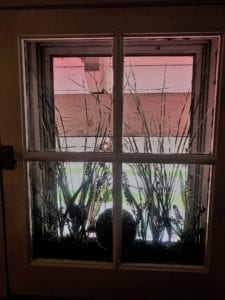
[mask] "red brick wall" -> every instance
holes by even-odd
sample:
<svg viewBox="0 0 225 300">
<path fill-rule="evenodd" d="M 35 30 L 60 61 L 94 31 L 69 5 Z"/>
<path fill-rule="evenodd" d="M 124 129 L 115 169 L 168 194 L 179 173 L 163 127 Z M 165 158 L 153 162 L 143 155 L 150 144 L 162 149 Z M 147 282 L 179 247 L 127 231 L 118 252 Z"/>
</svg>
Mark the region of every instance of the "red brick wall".
<svg viewBox="0 0 225 300">
<path fill-rule="evenodd" d="M 186 133 L 188 122 L 189 124 L 189 110 L 191 97 L 185 93 L 168 93 L 163 95 L 160 93 L 153 93 L 149 94 L 124 94 L 124 121 L 127 126 L 124 126 L 124 136 L 132 135 L 137 136 L 143 136 L 143 123 L 139 114 L 143 113 L 145 119 L 148 125 L 149 135 L 156 136 L 171 136 L 182 135 Z M 88 94 L 80 94 L 74 95 L 68 94 L 55 95 L 55 104 L 60 113 L 56 112 L 56 118 L 60 135 L 71 136 L 95 136 L 97 131 L 101 113 L 101 124 L 102 128 L 107 128 L 107 135 L 112 135 L 113 126 L 112 113 L 111 95 L 107 94 L 92 95 Z M 111 123 L 108 118 L 111 113 Z"/>
</svg>

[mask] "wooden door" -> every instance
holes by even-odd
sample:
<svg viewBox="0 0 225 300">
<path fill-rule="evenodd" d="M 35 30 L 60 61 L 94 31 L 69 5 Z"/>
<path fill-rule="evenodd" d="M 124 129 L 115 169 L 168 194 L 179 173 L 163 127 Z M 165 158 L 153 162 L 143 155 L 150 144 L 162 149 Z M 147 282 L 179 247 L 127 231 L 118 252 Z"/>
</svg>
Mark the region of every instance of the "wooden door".
<svg viewBox="0 0 225 300">
<path fill-rule="evenodd" d="M 225 9 L 224 5 L 206 6 L 172 6 L 142 7 L 80 8 L 60 9 L 56 7 L 52 9 L 47 8 L 32 9 L 4 10 L 0 11 L 0 38 L 1 42 L 0 53 L 0 96 L 1 100 L 0 107 L 1 143 L 14 145 L 17 164 L 14 171 L 7 171 L 3 173 L 4 205 L 6 224 L 9 285 L 10 294 L 15 295 L 34 295 L 102 299 L 142 299 L 170 297 L 174 299 L 223 299 L 225 271 L 224 262 L 224 246 L 225 206 L 224 197 L 225 193 L 223 175 L 225 163 L 223 146 L 225 142 L 224 127 L 225 127 L 224 106 L 225 101 L 221 101 L 218 122 L 217 154 L 213 157 L 216 168 L 214 187 L 214 201 L 210 208 L 209 233 L 210 239 L 210 255 L 207 267 L 200 268 L 166 264 L 156 264 L 140 266 L 135 264 L 120 266 L 118 262 L 105 262 L 97 263 L 55 259 L 40 258 L 36 259 L 32 258 L 31 231 L 31 217 L 32 213 L 27 180 L 26 162 L 37 158 L 28 156 L 25 147 L 26 134 L 24 129 L 25 123 L 23 109 L 23 96 L 21 56 L 21 46 L 19 41 L 24 37 L 43 38 L 47 36 L 55 38 L 65 36 L 69 38 L 75 35 L 94 35 L 147 34 L 157 35 L 170 34 L 183 35 L 193 33 L 200 35 L 207 32 L 208 35 L 225 32 L 225 23 L 224 19 Z M 4 251 L 2 247 L 2 219 L 0 206 L 0 276 L 3 269 L 3 296 L 4 294 Z M 219 85 L 224 82 L 225 76 L 224 70 L 220 69 Z M 224 87 L 219 95 L 222 100 L 225 96 Z M 62 157 L 56 154 L 55 159 Z M 222 51 L 221 57 L 225 56 Z"/>
<path fill-rule="evenodd" d="M 0 206 L 0 275 L 1 279 L 0 284 L 0 298 L 3 298 L 7 296 L 7 291 L 6 272 L 6 259 L 5 238 L 3 213 L 3 208 L 2 189 L 2 183 L 1 185 Z"/>
</svg>

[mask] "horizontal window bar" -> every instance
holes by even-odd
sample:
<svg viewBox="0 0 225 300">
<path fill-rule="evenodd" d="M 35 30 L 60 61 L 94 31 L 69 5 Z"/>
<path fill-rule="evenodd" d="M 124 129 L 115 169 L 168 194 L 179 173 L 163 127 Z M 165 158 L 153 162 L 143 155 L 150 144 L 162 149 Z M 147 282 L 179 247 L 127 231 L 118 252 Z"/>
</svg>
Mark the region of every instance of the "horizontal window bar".
<svg viewBox="0 0 225 300">
<path fill-rule="evenodd" d="M 214 155 L 187 154 L 156 154 L 134 153 L 124 153 L 117 155 L 114 153 L 95 153 L 91 152 L 85 153 L 79 153 L 65 152 L 61 153 L 57 152 L 27 152 L 22 155 L 21 159 L 27 161 L 33 161 L 40 160 L 53 161 L 57 160 L 64 161 L 110 161 L 115 162 L 113 161 L 128 162 L 139 162 L 162 163 L 198 163 L 211 164 L 215 163 L 216 159 Z"/>
<path fill-rule="evenodd" d="M 120 160 L 123 162 L 140 162 L 161 163 L 196 163 L 213 164 L 215 161 L 215 157 L 214 155 L 210 155 L 190 154 L 143 154 L 145 153 L 139 154 L 134 153 L 130 154 L 131 153 L 127 154 L 124 154 L 120 156 Z"/>
</svg>

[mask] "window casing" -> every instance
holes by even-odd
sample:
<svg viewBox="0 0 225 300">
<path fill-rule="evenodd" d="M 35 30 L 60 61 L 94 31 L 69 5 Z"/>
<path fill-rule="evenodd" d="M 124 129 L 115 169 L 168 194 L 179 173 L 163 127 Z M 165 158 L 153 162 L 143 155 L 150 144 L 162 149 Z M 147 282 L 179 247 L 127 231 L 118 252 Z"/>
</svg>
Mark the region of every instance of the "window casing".
<svg viewBox="0 0 225 300">
<path fill-rule="evenodd" d="M 25 100 L 27 107 L 25 112 L 26 120 L 26 161 L 27 159 L 32 208 L 33 240 L 33 254 L 37 257 L 51 257 L 84 260 L 113 261 L 116 267 L 122 263 L 150 264 L 155 263 L 170 263 L 201 265 L 205 263 L 205 254 L 207 247 L 208 221 L 211 193 L 212 170 L 215 161 L 214 150 L 216 74 L 217 60 L 215 54 L 218 48 L 219 37 L 175 37 L 127 36 L 122 38 L 98 37 L 32 41 L 28 39 L 23 41 L 25 58 L 24 71 L 26 79 Z M 136 140 L 132 133 L 127 137 L 133 150 L 126 152 L 124 146 L 125 134 L 123 130 L 126 117 L 123 109 L 125 102 L 124 82 L 126 78 L 123 67 L 124 57 L 175 57 L 188 56 L 193 58 L 193 70 L 190 91 L 188 130 L 187 136 L 181 135 L 181 139 L 189 139 L 186 151 L 168 150 L 164 147 L 156 147 L 155 151 L 143 146 L 142 151 L 136 145 Z M 57 143 L 55 122 L 56 116 L 54 89 L 53 66 L 54 59 L 62 57 L 101 57 L 111 57 L 113 89 L 106 95 L 113 101 L 109 116 L 112 128 L 106 139 L 104 135 L 100 135 L 101 143 L 90 151 L 81 151 L 61 150 Z M 44 226 L 48 227 L 47 239 L 56 238 L 60 235 L 60 222 L 67 223 L 67 231 L 74 233 L 78 226 L 80 235 L 91 228 L 82 227 L 82 222 L 78 224 L 77 216 L 73 220 L 73 212 L 84 207 L 76 207 L 76 200 L 71 202 L 65 200 L 71 198 L 65 192 L 61 195 L 58 189 L 65 185 L 65 181 L 59 184 L 59 177 L 65 175 L 66 165 L 83 163 L 82 168 L 103 163 L 107 178 L 101 187 L 102 189 L 97 196 L 104 192 L 110 194 L 111 207 L 106 209 L 110 216 L 105 216 L 114 230 L 102 234 L 101 227 L 106 228 L 106 223 L 100 224 L 105 215 L 99 211 L 94 222 L 84 226 L 96 226 L 95 231 L 98 237 L 97 223 L 103 238 L 98 241 L 106 252 L 102 250 L 95 255 L 62 257 L 55 255 L 48 243 L 48 252 L 42 250 L 36 251 L 35 247 L 43 238 L 43 219 L 47 221 Z M 161 203 L 165 196 L 160 198 L 160 192 L 165 193 L 170 187 L 167 178 L 173 174 L 179 197 L 183 192 L 185 201 L 194 201 L 187 209 L 183 203 L 182 225 L 178 224 L 180 211 L 180 207 L 172 202 Z M 187 239 L 200 245 L 196 251 L 190 248 L 191 243 L 187 244 L 180 250 L 172 251 L 179 242 L 171 240 L 170 231 L 184 230 L 186 221 L 188 230 L 175 238 L 179 241 L 186 233 Z M 146 187 L 151 187 L 152 201 L 141 203 Z M 136 112 L 143 125 L 147 121 L 143 118 L 144 112 L 138 109 L 143 103 L 136 101 Z M 163 145 L 170 136 L 161 134 L 155 137 L 158 146 Z M 153 142 L 151 135 L 143 130 L 144 144 Z M 133 199 L 135 194 L 134 189 L 139 190 L 139 204 L 133 201 L 131 205 L 127 198 Z M 130 242 L 126 235 L 132 235 L 132 229 L 135 225 L 139 234 Z M 101 146 L 109 139 L 112 144 L 106 152 Z M 59 201 L 60 196 L 64 198 L 65 206 L 61 214 Z M 149 245 L 143 249 L 143 244 L 146 240 L 157 246 L 152 250 Z M 103 180 L 103 172 L 102 177 L 93 169 L 93 178 Z M 132 244 L 134 239 L 140 240 L 139 251 Z M 152 174 L 147 177 L 147 183 L 140 183 L 147 172 Z M 101 97 L 97 88 L 97 93 L 91 92 L 89 97 Z M 129 88 L 128 97 L 139 93 Z M 127 211 L 126 201 L 131 207 L 130 212 L 124 217 Z M 43 197 L 49 200 L 43 210 Z M 164 85 L 159 94 L 164 98 Z M 143 218 L 146 213 L 151 216 L 148 220 Z M 164 121 L 161 113 L 162 121 L 157 126 L 161 127 Z M 151 238 L 147 238 L 147 232 L 151 231 Z M 191 229 L 195 231 L 196 236 L 192 237 Z M 129 229 L 127 234 L 125 227 L 126 221 Z M 149 186 L 151 175 L 155 177 Z M 137 182 L 135 187 L 131 184 L 132 180 Z M 145 207 L 152 202 L 154 207 Z M 167 232 L 167 240 L 162 239 Z M 51 185 L 51 198 L 48 192 Z M 42 197 L 37 196 L 41 189 Z M 141 229 L 147 226 L 146 233 Z M 155 236 L 151 229 L 155 227 Z M 177 253 L 182 253 L 176 260 Z M 62 220 L 65 216 L 69 221 Z M 163 100 L 156 105 L 162 105 Z M 107 133 L 107 127 L 102 131 Z M 188 211 L 190 216 L 184 216 Z M 159 211 L 154 214 L 153 209 Z M 107 183 L 111 188 L 106 188 Z M 165 111 L 167 107 L 163 103 Z M 105 237 L 110 237 L 110 241 Z"/>
</svg>

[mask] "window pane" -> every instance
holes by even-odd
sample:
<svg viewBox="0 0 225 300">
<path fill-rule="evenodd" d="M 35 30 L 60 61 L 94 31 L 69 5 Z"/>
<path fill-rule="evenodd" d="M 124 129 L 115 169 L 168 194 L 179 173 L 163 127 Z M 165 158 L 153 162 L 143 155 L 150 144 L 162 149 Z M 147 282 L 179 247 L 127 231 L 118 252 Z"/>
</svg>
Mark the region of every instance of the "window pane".
<svg viewBox="0 0 225 300">
<path fill-rule="evenodd" d="M 192 92 L 193 56 L 140 56 L 129 56 L 124 58 L 124 82 L 123 95 L 124 99 L 123 130 L 123 148 L 125 152 L 166 153 L 185 153 L 189 152 L 190 140 L 190 111 Z"/>
<path fill-rule="evenodd" d="M 92 57 L 57 57 L 53 59 L 54 73 L 54 88 L 55 114 L 58 137 L 58 149 L 64 151 L 78 151 L 82 152 L 91 151 L 112 151 L 112 135 L 113 131 L 112 126 L 113 118 L 112 113 L 113 109 L 112 102 L 113 75 L 112 66 L 112 57 L 100 57 L 94 56 Z"/>
<path fill-rule="evenodd" d="M 123 165 L 123 180 L 122 184 L 123 196 L 123 228 L 122 232 L 123 260 L 130 262 L 167 263 L 196 264 L 203 264 L 204 260 L 204 255 L 207 220 L 207 210 L 209 198 L 211 170 L 211 166 L 204 165 L 136 163 L 124 164 Z M 129 236 L 129 244 L 127 241 Z"/>
<path fill-rule="evenodd" d="M 113 148 L 113 95 L 112 97 L 113 83 L 112 46 L 113 42 L 111 38 L 100 38 L 92 39 L 87 38 L 85 39 L 74 39 L 69 42 L 51 42 L 44 44 L 33 45 L 31 41 L 27 48 L 27 61 L 28 73 L 27 78 L 29 90 L 27 91 L 28 101 L 27 113 L 28 115 L 28 148 L 31 151 L 61 151 L 84 152 L 92 151 L 97 152 L 111 152 Z M 41 51 L 35 52 L 40 47 Z"/>
<path fill-rule="evenodd" d="M 69 259 L 87 260 L 108 261 L 112 260 L 112 166 L 110 163 L 100 162 L 48 162 L 39 161 L 28 163 L 30 190 L 30 196 L 32 205 L 33 241 L 33 251 L 34 257 L 43 257 Z"/>
<path fill-rule="evenodd" d="M 198 153 L 207 154 L 212 153 L 214 115 L 215 105 L 214 101 L 215 93 L 215 87 L 211 81 L 209 74 L 209 68 L 210 62 L 206 60 L 205 49 L 204 47 L 194 50 L 194 44 L 185 44 L 184 39 L 182 46 L 177 44 L 172 45 L 164 38 L 159 39 L 141 38 L 125 38 L 124 43 L 123 96 L 123 151 L 131 153 L 184 153 Z"/>
</svg>

